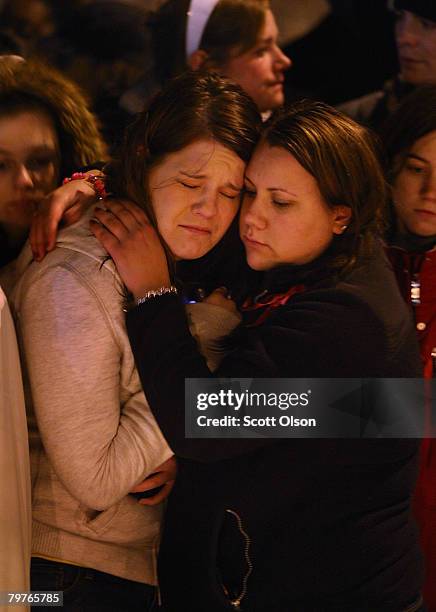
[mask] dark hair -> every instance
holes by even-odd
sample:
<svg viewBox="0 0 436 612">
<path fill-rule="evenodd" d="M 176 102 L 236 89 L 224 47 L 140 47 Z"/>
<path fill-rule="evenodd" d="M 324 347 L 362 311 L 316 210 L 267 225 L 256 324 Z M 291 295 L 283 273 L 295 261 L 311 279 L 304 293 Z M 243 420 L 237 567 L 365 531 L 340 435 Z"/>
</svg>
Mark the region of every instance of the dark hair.
<svg viewBox="0 0 436 612">
<path fill-rule="evenodd" d="M 429 133 L 436 130 L 436 85 L 426 85 L 417 88 L 404 99 L 383 125 L 381 132 L 381 138 L 384 145 L 386 174 L 391 187 L 396 177 L 405 164 L 408 154 L 415 142 Z M 387 226 L 387 238 L 389 242 L 397 240 L 397 219 L 396 210 L 392 203 L 392 196 L 387 215 L 388 219 Z"/>
<path fill-rule="evenodd" d="M 416 15 L 422 18 L 427 19 L 431 21 L 436 22 L 436 8 L 435 3 L 431 0 L 394 0 L 393 6 L 394 10 L 405 10 L 411 12 Z"/>
<path fill-rule="evenodd" d="M 180 150 L 199 139 L 213 139 L 236 153 L 243 161 L 248 162 L 259 137 L 261 127 L 260 116 L 254 103 L 239 86 L 217 75 L 210 73 L 188 72 L 169 82 L 167 86 L 154 97 L 147 110 L 140 114 L 127 130 L 119 159 L 108 169 L 110 190 L 118 196 L 131 199 L 146 211 L 152 223 L 156 227 L 154 214 L 147 187 L 149 171 L 169 154 Z"/>
<path fill-rule="evenodd" d="M 265 21 L 265 14 L 269 7 L 269 0 L 219 0 L 207 22 L 200 43 L 200 48 L 208 53 L 210 64 L 216 70 L 233 56 L 242 54 L 255 45 Z M 182 73 L 187 67 L 186 48 L 185 44 L 186 38 L 187 14 L 190 4 L 190 0 L 168 0 L 148 20 L 152 34 L 152 43 L 155 60 L 155 74 L 160 83 L 165 83 L 167 79 Z"/>
<path fill-rule="evenodd" d="M 406 97 L 400 106 L 393 112 L 384 125 L 381 136 L 385 147 L 388 175 L 391 181 L 401 169 L 404 163 L 406 156 L 416 141 L 431 132 L 436 130 L 436 85 L 426 85 L 418 88 Z"/>
<path fill-rule="evenodd" d="M 60 149 L 60 177 L 69 176 L 74 170 L 106 157 L 106 148 L 100 136 L 96 118 L 89 112 L 85 98 L 74 84 L 62 76 L 59 72 L 44 64 L 32 61 L 19 61 L 5 56 L 0 58 L 0 116 L 12 116 L 25 111 L 43 112 L 51 118 L 58 137 Z"/>
<path fill-rule="evenodd" d="M 370 253 L 374 234 L 381 231 L 387 192 L 387 188 L 380 162 L 378 147 L 374 137 L 368 130 L 340 112 L 324 103 L 302 100 L 273 116 L 267 124 L 262 138 L 271 146 L 283 148 L 294 156 L 301 166 L 315 178 L 321 193 L 328 206 L 345 205 L 352 209 L 352 218 L 345 232 L 334 239 L 329 251 L 333 256 L 331 260 L 332 266 L 339 269 L 356 262 L 359 257 Z"/>
<path fill-rule="evenodd" d="M 200 48 L 207 52 L 212 63 L 218 67 L 224 64 L 233 56 L 240 55 L 256 45 L 261 30 L 265 22 L 265 14 L 269 7 L 269 0 L 220 0 L 211 15 L 204 30 L 200 43 Z"/>
</svg>

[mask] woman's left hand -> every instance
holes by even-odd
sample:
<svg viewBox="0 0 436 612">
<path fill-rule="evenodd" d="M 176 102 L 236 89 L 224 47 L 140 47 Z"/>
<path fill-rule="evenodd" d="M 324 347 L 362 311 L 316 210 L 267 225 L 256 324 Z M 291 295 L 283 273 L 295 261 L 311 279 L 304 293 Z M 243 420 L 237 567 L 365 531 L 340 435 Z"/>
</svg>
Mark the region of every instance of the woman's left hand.
<svg viewBox="0 0 436 612">
<path fill-rule="evenodd" d="M 133 493 L 137 493 L 147 491 L 162 486 L 162 489 L 155 495 L 148 498 L 139 499 L 139 504 L 152 506 L 160 503 L 167 498 L 173 488 L 177 473 L 177 461 L 174 455 L 157 468 L 153 474 L 137 485 L 130 491 Z"/>
<path fill-rule="evenodd" d="M 104 205 L 106 209 L 96 208 L 90 224 L 91 231 L 111 256 L 124 283 L 136 299 L 142 297 L 147 291 L 170 285 L 168 266 L 165 252 L 156 231 L 150 224 L 144 211 L 131 202 L 123 200 L 105 200 Z"/>
</svg>

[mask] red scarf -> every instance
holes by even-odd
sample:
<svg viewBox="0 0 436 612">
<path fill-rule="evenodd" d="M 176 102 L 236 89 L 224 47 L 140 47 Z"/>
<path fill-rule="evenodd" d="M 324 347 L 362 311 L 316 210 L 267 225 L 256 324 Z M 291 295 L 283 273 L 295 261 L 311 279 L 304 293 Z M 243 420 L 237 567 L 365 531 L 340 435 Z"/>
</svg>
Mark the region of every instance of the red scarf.
<svg viewBox="0 0 436 612">
<path fill-rule="evenodd" d="M 268 318 L 274 309 L 284 305 L 289 301 L 291 297 L 298 293 L 305 291 L 306 286 L 301 284 L 293 286 L 284 293 L 276 294 L 270 294 L 266 293 L 263 299 L 261 295 L 256 301 L 256 298 L 248 298 L 241 307 L 242 312 L 252 312 L 260 309 L 264 309 L 254 321 L 254 322 L 247 324 L 247 327 L 252 327 L 260 325 Z"/>
</svg>

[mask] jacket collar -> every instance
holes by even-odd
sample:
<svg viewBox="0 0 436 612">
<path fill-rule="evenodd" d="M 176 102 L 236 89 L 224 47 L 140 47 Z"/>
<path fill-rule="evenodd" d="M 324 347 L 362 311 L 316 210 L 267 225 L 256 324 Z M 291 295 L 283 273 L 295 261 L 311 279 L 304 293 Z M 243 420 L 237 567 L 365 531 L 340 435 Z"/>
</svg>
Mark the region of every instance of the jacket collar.
<svg viewBox="0 0 436 612">
<path fill-rule="evenodd" d="M 424 237 L 416 235 L 410 232 L 404 232 L 394 231 L 389 239 L 389 247 L 396 248 L 411 253 L 420 254 L 432 251 L 436 249 L 436 236 Z"/>
</svg>

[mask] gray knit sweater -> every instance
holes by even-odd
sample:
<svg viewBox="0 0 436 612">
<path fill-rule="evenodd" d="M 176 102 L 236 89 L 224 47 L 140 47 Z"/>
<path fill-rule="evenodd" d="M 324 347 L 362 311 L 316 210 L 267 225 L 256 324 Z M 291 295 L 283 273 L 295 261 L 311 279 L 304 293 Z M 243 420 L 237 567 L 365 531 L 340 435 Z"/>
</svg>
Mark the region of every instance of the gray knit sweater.
<svg viewBox="0 0 436 612">
<path fill-rule="evenodd" d="M 163 506 L 149 507 L 141 505 L 127 493 L 172 454 L 151 413 L 141 387 L 125 328 L 123 305 L 123 287 L 112 261 L 105 259 L 106 253 L 88 230 L 92 209 L 81 221 L 59 233 L 58 247 L 40 263 L 33 262 L 29 246 L 25 247 L 13 269 L 17 280 L 11 297 L 22 351 L 31 454 L 33 516 L 32 554 L 46 556 L 89 567 L 128 579 L 152 584 L 156 584 L 156 560 Z M 222 357 L 216 343 L 217 337 L 228 334 L 239 322 L 240 318 L 216 306 L 205 304 L 188 305 L 188 314 L 193 335 L 198 339 L 211 367 L 216 367 Z"/>
<path fill-rule="evenodd" d="M 24 369 L 27 386 L 26 402 L 29 415 L 32 481 L 33 523 L 32 554 L 47 556 L 100 570 L 128 579 L 151 584 L 156 584 L 155 562 L 162 515 L 162 504 L 155 507 L 142 506 L 127 493 L 172 454 L 150 411 L 140 384 L 125 329 L 121 283 L 112 262 L 103 262 L 105 253 L 88 230 L 89 214 L 82 221 L 60 233 L 59 246 L 40 263 L 32 262 L 29 248 L 25 247 L 18 260 L 16 268 L 19 279 L 12 296 L 20 342 L 24 355 Z"/>
</svg>

